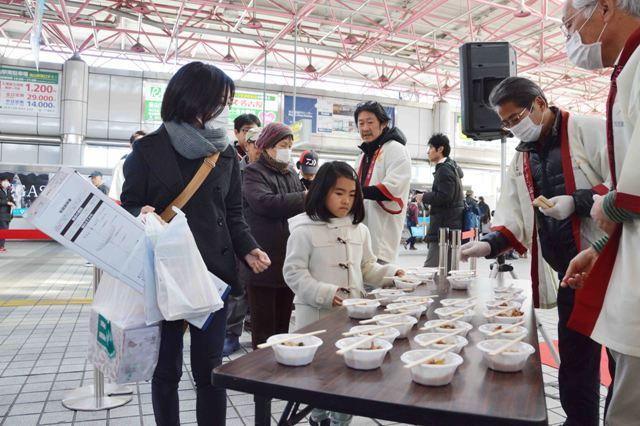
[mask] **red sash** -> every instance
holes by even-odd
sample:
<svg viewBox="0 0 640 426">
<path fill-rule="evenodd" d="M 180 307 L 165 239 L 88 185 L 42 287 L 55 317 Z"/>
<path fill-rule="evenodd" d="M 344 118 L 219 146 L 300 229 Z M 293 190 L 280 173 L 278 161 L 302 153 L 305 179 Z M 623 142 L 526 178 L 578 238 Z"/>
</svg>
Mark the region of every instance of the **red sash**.
<svg viewBox="0 0 640 426">
<path fill-rule="evenodd" d="M 576 291 L 574 308 L 567 326 L 585 335 L 590 336 L 600 314 L 615 262 L 622 232 L 622 226 L 618 225 L 600 254 L 591 272 L 588 276 L 583 289 Z M 614 190 L 617 185 L 617 180 L 615 164 L 615 153 L 612 110 L 617 93 L 617 78 L 631 56 L 640 44 L 640 27 L 629 38 L 625 44 L 619 62 L 614 68 L 611 78 L 610 90 L 607 102 L 607 142 L 610 170 Z"/>
</svg>

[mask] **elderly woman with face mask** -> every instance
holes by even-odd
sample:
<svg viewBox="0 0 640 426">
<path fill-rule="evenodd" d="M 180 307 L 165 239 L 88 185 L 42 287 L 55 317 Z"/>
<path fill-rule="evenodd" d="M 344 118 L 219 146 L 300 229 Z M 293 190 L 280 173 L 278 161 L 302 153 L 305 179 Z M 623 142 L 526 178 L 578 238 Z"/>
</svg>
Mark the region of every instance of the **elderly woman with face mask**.
<svg viewBox="0 0 640 426">
<path fill-rule="evenodd" d="M 281 123 L 271 123 L 263 128 L 256 142 L 256 147 L 261 151 L 257 161 L 247 166 L 244 173 L 244 184 L 243 193 L 246 205 L 245 216 L 255 238 L 271 259 L 273 265 L 265 272 L 253 276 L 245 266 L 240 268 L 240 279 L 246 283 L 252 321 L 252 343 L 254 347 L 263 342 L 271 335 L 288 332 L 293 302 L 294 294 L 284 281 L 282 270 L 286 254 L 286 246 L 289 235 L 288 219 L 304 211 L 305 190 L 299 179 L 296 171 L 290 163 L 293 134 L 289 127 Z"/>
<path fill-rule="evenodd" d="M 121 196 L 122 206 L 134 215 L 163 211 L 184 189 L 205 161 L 215 161 L 216 165 L 183 208 L 199 251 L 208 269 L 231 286 L 231 295 L 241 293 L 237 278 L 236 258 L 241 259 L 246 268 L 253 273 L 263 272 L 270 264 L 268 256 L 261 250 L 249 230 L 242 213 L 240 173 L 235 151 L 226 134 L 228 107 L 234 96 L 234 83 L 224 72 L 214 66 L 198 62 L 192 62 L 182 67 L 169 81 L 162 103 L 161 115 L 164 123 L 156 130 L 134 144 L 132 153 L 127 157 L 123 168 L 125 179 Z M 191 349 L 191 367 L 197 390 L 196 414 L 198 425 L 224 425 L 226 420 L 226 394 L 224 389 L 212 386 L 210 375 L 212 369 L 221 364 L 225 329 L 227 306 L 225 302 L 225 307 L 214 314 L 210 324 L 202 329 L 190 325 Z M 158 425 L 179 426 L 179 411 L 178 386 L 182 374 L 184 321 L 162 321 L 160 354 L 152 382 L 152 398 L 155 420 Z M 189 286 L 189 277 L 185 275 L 184 285 Z"/>
</svg>

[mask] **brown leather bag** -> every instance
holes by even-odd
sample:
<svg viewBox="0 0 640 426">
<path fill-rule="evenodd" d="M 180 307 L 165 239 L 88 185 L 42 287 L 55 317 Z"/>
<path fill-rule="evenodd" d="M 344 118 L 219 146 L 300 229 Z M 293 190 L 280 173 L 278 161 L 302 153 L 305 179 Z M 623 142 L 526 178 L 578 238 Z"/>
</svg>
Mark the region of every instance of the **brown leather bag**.
<svg viewBox="0 0 640 426">
<path fill-rule="evenodd" d="M 211 172 L 215 167 L 221 153 L 217 152 L 205 158 L 202 164 L 186 187 L 164 210 L 159 216 L 167 223 L 171 221 L 176 214 L 173 208 L 174 206 L 180 209 L 182 209 L 199 188 Z"/>
</svg>

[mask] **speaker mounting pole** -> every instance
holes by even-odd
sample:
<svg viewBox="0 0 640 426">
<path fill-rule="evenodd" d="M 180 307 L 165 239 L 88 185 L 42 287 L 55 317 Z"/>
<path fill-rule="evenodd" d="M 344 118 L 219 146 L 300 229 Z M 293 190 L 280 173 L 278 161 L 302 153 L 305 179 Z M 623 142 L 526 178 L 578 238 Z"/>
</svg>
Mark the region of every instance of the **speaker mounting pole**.
<svg viewBox="0 0 640 426">
<path fill-rule="evenodd" d="M 500 172 L 501 170 L 500 179 L 500 183 L 501 189 L 503 188 L 507 178 L 506 173 L 506 154 L 507 148 L 506 150 L 507 135 L 503 132 L 501 136 L 501 151 Z"/>
</svg>

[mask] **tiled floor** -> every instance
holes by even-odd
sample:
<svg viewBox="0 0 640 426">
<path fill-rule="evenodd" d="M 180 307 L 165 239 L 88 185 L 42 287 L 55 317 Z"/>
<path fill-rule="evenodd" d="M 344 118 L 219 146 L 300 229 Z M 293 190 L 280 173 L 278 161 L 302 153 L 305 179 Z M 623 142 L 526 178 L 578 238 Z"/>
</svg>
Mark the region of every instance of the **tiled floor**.
<svg viewBox="0 0 640 426">
<path fill-rule="evenodd" d="M 7 243 L 8 252 L 0 255 L 0 422 L 1 426 L 46 424 L 85 425 L 153 425 L 150 383 L 135 384 L 133 399 L 129 404 L 112 410 L 95 412 L 74 412 L 63 407 L 61 401 L 65 393 L 82 385 L 90 384 L 93 379 L 92 367 L 86 360 L 89 306 L 85 299 L 91 297 L 91 268 L 85 266 L 85 261 L 53 243 Z M 227 403 L 227 425 L 253 425 L 253 401 L 250 395 L 229 391 Z M 185 355 L 184 375 L 180 385 L 181 419 L 183 424 L 195 424 L 195 397 L 194 386 L 188 363 L 189 356 Z M 558 400 L 557 370 L 543 366 L 549 421 L 551 425 L 562 424 L 565 417 Z M 539 311 L 538 316 L 553 339 L 557 337 L 555 326 L 558 314 L 555 310 Z M 417 266 L 423 261 L 425 251 L 403 252 L 400 262 L 403 266 Z M 525 278 L 530 266 L 527 259 L 513 262 L 517 275 Z M 378 425 L 391 423 L 356 417 L 352 425 Z M 250 336 L 245 333 L 242 337 L 243 349 L 230 358 L 238 357 L 250 350 Z M 283 411 L 285 403 L 280 401 L 273 403 L 274 417 Z M 488 270 L 488 262 L 480 261 L 479 270 Z"/>
</svg>

